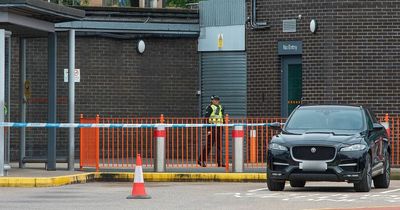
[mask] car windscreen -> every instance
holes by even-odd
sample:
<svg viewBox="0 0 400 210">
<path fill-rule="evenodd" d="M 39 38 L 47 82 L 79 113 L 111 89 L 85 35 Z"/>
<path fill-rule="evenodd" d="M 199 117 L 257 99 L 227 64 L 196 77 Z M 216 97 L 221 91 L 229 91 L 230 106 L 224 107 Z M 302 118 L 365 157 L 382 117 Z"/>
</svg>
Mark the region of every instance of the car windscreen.
<svg viewBox="0 0 400 210">
<path fill-rule="evenodd" d="M 312 131 L 352 131 L 358 131 L 364 128 L 363 119 L 362 113 L 360 109 L 351 109 L 329 108 L 308 108 L 304 109 L 299 109 L 295 111 L 286 124 L 285 129 L 287 131 L 295 130 Z"/>
</svg>

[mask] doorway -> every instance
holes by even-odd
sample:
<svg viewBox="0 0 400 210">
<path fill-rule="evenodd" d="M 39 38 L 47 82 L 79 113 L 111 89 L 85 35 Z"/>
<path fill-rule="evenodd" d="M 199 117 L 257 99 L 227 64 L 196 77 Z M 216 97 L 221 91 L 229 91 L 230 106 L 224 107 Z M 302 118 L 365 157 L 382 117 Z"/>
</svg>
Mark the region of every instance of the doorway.
<svg viewBox="0 0 400 210">
<path fill-rule="evenodd" d="M 301 104 L 302 96 L 302 61 L 301 56 L 282 56 L 282 65 L 281 69 L 282 77 L 282 83 L 281 92 L 282 90 L 281 99 L 281 113 L 282 117 L 288 117 L 291 113 L 297 106 Z"/>
</svg>

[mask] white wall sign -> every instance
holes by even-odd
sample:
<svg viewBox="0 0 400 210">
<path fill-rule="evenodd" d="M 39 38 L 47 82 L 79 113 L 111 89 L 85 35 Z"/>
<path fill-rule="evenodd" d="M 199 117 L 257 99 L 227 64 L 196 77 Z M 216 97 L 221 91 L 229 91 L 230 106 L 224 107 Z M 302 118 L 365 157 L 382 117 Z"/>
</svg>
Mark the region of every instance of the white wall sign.
<svg viewBox="0 0 400 210">
<path fill-rule="evenodd" d="M 75 82 L 80 82 L 80 69 L 75 69 L 75 75 L 74 73 Z M 68 82 L 68 69 L 64 69 L 64 82 Z"/>
<path fill-rule="evenodd" d="M 204 52 L 221 51 L 245 51 L 245 25 L 234 25 L 232 26 L 205 27 L 200 27 L 200 36 L 198 40 L 198 51 Z"/>
</svg>

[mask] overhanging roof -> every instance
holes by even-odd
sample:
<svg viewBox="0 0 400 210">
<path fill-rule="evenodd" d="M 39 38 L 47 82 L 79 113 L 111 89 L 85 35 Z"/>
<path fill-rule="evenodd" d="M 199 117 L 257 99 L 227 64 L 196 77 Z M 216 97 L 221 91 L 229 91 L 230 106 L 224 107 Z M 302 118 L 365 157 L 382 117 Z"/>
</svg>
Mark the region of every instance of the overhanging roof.
<svg viewBox="0 0 400 210">
<path fill-rule="evenodd" d="M 24 16 L 30 17 L 36 19 L 55 23 L 67 21 L 76 20 L 82 19 L 85 15 L 85 11 L 56 4 L 41 0 L 0 0 L 0 11 L 6 12 L 5 11 Z"/>
<path fill-rule="evenodd" d="M 173 23 L 169 24 L 163 23 L 141 23 L 125 22 L 87 21 L 75 21 L 71 22 L 61 23 L 57 24 L 57 30 L 61 31 L 65 30 L 74 29 L 77 31 L 88 32 L 96 32 L 119 33 L 131 33 L 154 34 L 173 34 L 188 35 L 197 36 L 200 31 L 199 24 L 183 24 Z"/>
<path fill-rule="evenodd" d="M 41 0 L 0 0 L 0 28 L 11 31 L 13 35 L 28 37 L 32 37 L 47 36 L 47 32 L 55 32 L 55 23 L 79 20 L 85 17 L 85 11 L 56 4 Z"/>
<path fill-rule="evenodd" d="M 80 32 L 107 33 L 130 34 L 147 34 L 187 36 L 197 37 L 200 31 L 198 10 L 180 9 L 167 9 L 135 8 L 98 7 L 75 7 L 86 11 L 86 16 L 82 20 L 66 22 L 56 24 L 56 30 L 59 31 L 74 29 Z"/>
</svg>

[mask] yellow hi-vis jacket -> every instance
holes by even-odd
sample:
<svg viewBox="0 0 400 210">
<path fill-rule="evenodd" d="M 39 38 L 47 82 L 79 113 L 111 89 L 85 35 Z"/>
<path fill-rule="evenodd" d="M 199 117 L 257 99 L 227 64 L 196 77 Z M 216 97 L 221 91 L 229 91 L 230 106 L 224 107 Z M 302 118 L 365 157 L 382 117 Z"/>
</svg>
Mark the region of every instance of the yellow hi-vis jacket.
<svg viewBox="0 0 400 210">
<path fill-rule="evenodd" d="M 222 124 L 223 122 L 223 109 L 221 105 L 212 105 L 214 104 L 210 105 L 210 106 L 212 110 L 209 117 L 209 123 L 212 124 Z"/>
</svg>

